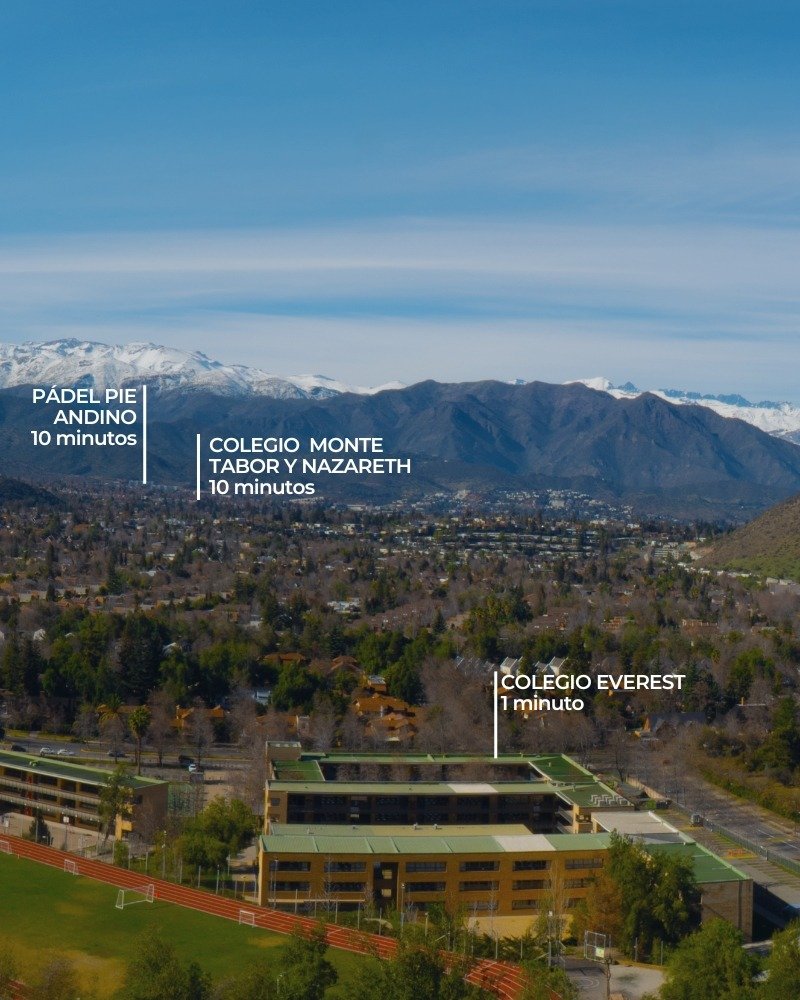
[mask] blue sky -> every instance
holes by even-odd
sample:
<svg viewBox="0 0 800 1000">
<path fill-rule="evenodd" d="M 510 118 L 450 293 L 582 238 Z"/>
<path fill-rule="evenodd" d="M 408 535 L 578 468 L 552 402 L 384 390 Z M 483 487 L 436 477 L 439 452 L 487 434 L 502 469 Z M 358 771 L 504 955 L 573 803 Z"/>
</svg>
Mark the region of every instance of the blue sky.
<svg viewBox="0 0 800 1000">
<path fill-rule="evenodd" d="M 800 141 L 796 113 L 800 16 L 795 3 L 682 0 L 439 0 L 392 2 L 170 2 L 119 4 L 62 1 L 2 4 L 0 19 L 0 340 L 11 341 L 76 336 L 112 342 L 151 340 L 286 374 L 314 371 L 364 384 L 399 379 L 541 378 L 554 381 L 604 374 L 617 381 L 800 400 L 794 374 L 800 363 L 797 266 L 800 255 Z"/>
</svg>

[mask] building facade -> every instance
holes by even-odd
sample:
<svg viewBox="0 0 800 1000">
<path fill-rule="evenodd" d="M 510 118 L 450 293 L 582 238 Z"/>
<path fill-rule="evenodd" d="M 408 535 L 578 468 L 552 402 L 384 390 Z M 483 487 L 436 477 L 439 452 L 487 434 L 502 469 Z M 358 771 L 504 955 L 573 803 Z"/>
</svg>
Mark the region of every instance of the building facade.
<svg viewBox="0 0 800 1000">
<path fill-rule="evenodd" d="M 2 750 L 0 754 L 0 812 L 9 811 L 32 817 L 38 810 L 44 819 L 87 832 L 99 832 L 101 828 L 99 812 L 101 791 L 111 778 L 114 772 L 50 757 L 32 757 L 28 754 Z M 135 831 L 139 822 L 146 816 L 148 824 L 155 826 L 162 825 L 166 819 L 168 800 L 168 783 L 146 777 L 129 776 L 133 792 L 130 818 L 117 817 L 114 832 L 116 839 L 125 838 Z"/>
</svg>

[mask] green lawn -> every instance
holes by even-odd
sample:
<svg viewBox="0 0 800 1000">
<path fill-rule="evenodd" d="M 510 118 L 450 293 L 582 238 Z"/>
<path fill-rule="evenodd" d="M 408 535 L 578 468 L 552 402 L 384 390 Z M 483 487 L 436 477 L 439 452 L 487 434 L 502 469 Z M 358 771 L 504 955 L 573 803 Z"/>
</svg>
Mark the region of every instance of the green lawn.
<svg viewBox="0 0 800 1000">
<path fill-rule="evenodd" d="M 278 963 L 280 949 L 287 937 L 254 929 L 160 901 L 116 909 L 117 888 L 63 872 L 38 863 L 0 854 L 0 945 L 10 945 L 23 971 L 40 969 L 54 953 L 67 954 L 76 964 L 86 985 L 94 987 L 100 997 L 111 997 L 122 983 L 126 958 L 132 953 L 138 934 L 152 926 L 160 928 L 182 958 L 195 960 L 216 979 L 241 969 L 251 960 L 271 954 Z M 344 980 L 360 960 L 356 955 L 330 950 L 329 957 Z"/>
</svg>

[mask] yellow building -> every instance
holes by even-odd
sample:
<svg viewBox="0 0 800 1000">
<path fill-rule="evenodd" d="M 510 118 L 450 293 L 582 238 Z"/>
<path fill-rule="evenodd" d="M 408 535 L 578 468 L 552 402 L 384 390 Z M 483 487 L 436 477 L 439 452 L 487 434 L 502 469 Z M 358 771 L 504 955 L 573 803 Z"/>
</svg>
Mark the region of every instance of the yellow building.
<svg viewBox="0 0 800 1000">
<path fill-rule="evenodd" d="M 66 824 L 78 830 L 96 832 L 100 830 L 99 806 L 101 790 L 111 777 L 111 771 L 50 757 L 36 757 L 29 754 L 2 750 L 0 754 L 0 811 L 9 811 L 32 817 L 39 810 L 46 821 Z M 136 830 L 137 820 L 147 812 L 150 826 L 157 826 L 165 821 L 168 801 L 168 782 L 130 775 L 129 780 L 133 790 L 132 815 L 128 820 L 117 816 L 114 833 L 115 838 L 124 838 Z"/>
<path fill-rule="evenodd" d="M 662 820 L 656 813 L 642 811 L 565 755 L 505 755 L 497 759 L 468 755 L 303 753 L 297 743 L 269 744 L 269 776 L 265 792 L 265 825 L 259 852 L 259 901 L 265 905 L 308 911 L 333 905 L 351 909 L 368 903 L 384 910 L 424 910 L 432 903 L 444 904 L 452 913 L 459 909 L 476 919 L 501 920 L 503 933 L 520 933 L 538 914 L 556 912 L 566 917 L 586 894 L 593 877 L 604 864 L 613 830 L 630 837 L 648 850 L 663 849 L 690 857 L 701 893 L 704 918 L 723 915 L 750 938 L 752 931 L 752 880 Z M 488 780 L 464 780 L 484 774 Z"/>
</svg>

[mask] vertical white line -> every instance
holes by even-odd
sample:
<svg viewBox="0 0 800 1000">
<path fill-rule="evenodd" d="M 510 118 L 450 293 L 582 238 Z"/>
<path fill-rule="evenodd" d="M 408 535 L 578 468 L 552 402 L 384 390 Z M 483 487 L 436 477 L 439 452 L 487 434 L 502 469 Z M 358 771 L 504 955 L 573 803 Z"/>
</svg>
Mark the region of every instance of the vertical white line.
<svg viewBox="0 0 800 1000">
<path fill-rule="evenodd" d="M 143 484 L 147 485 L 147 385 L 143 383 L 142 388 L 142 480 Z"/>
<path fill-rule="evenodd" d="M 494 673 L 494 759 L 498 758 L 498 673 L 496 670 Z"/>
<path fill-rule="evenodd" d="M 201 498 L 201 436 L 198 432 L 196 436 L 196 498 L 199 502 Z"/>
</svg>

